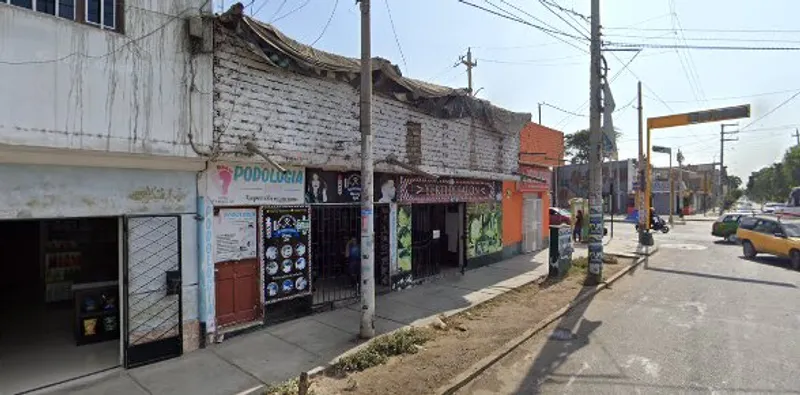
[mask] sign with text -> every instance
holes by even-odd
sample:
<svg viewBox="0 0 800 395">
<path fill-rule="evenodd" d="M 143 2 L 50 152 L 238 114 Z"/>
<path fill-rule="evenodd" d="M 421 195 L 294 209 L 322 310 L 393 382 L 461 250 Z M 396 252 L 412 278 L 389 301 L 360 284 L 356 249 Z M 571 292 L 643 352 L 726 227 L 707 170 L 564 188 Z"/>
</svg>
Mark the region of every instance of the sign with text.
<svg viewBox="0 0 800 395">
<path fill-rule="evenodd" d="M 303 168 L 287 167 L 285 173 L 269 166 L 263 166 L 259 164 L 233 164 L 216 162 L 218 163 L 211 163 L 207 172 L 207 196 L 214 205 L 287 205 L 302 204 L 304 200 L 303 192 L 305 184 L 305 172 Z"/>
<path fill-rule="evenodd" d="M 551 170 L 545 167 L 531 166 L 526 166 L 520 165 L 519 172 L 522 174 L 520 182 L 518 184 L 518 191 L 523 192 L 545 192 L 550 190 L 552 179 L 552 174 Z"/>
<path fill-rule="evenodd" d="M 460 202 L 476 202 L 495 201 L 502 199 L 500 183 L 495 181 L 466 179 L 444 178 L 435 179 L 423 177 L 411 177 L 401 176 L 397 202 L 410 203 L 437 203 Z"/>
<path fill-rule="evenodd" d="M 253 259 L 257 257 L 257 211 L 254 209 L 220 209 L 218 214 L 215 217 L 214 229 L 215 247 L 215 263 L 219 262 L 243 260 L 244 259 Z"/>
</svg>

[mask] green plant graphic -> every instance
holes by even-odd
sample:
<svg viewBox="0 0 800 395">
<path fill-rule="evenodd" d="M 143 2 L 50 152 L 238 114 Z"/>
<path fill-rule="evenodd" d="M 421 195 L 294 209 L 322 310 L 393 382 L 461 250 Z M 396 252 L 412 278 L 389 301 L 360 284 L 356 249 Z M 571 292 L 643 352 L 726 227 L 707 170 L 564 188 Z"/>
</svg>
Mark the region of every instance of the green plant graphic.
<svg viewBox="0 0 800 395">
<path fill-rule="evenodd" d="M 498 252 L 502 250 L 502 213 L 500 204 L 491 202 L 485 203 L 468 204 L 467 210 L 468 230 L 468 258 L 473 258 Z"/>
<path fill-rule="evenodd" d="M 412 229 L 411 206 L 398 206 L 397 221 L 397 240 L 398 256 L 397 260 L 398 264 L 398 269 L 401 271 L 411 271 L 412 259 Z"/>
</svg>

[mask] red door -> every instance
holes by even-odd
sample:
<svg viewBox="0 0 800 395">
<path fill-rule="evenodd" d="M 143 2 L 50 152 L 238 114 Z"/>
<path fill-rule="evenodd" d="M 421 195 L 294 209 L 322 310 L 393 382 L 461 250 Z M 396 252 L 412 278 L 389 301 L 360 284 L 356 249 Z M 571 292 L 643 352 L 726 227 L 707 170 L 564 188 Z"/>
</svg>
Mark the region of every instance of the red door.
<svg viewBox="0 0 800 395">
<path fill-rule="evenodd" d="M 223 327 L 255 321 L 261 318 L 261 306 L 259 290 L 259 267 L 257 259 L 248 259 L 239 261 L 217 263 L 215 267 L 216 299 L 216 318 L 218 326 Z"/>
</svg>

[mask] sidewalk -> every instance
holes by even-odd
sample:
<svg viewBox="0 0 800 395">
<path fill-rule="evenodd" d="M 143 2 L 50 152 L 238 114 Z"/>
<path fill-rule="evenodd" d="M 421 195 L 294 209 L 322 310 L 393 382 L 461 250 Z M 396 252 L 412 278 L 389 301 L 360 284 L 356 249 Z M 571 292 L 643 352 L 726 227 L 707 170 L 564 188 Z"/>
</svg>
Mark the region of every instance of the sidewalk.
<svg viewBox="0 0 800 395">
<path fill-rule="evenodd" d="M 327 364 L 343 353 L 361 343 L 358 339 L 359 321 L 359 304 L 355 303 L 346 307 L 305 317 L 236 337 L 174 359 L 132 370 L 118 370 L 103 377 L 42 393 L 53 394 L 113 394 L 117 395 L 204 394 L 232 395 L 296 377 L 302 372 Z M 450 315 L 546 276 L 548 271 L 548 249 L 533 254 L 520 255 L 498 263 L 468 271 L 465 275 L 455 274 L 410 289 L 376 297 L 376 330 L 381 334 L 409 325 L 423 325 L 442 313 Z M 631 255 L 636 253 L 637 245 L 635 241 L 613 240 L 605 239 L 607 253 Z M 578 245 L 574 256 L 587 256 L 586 247 Z"/>
</svg>

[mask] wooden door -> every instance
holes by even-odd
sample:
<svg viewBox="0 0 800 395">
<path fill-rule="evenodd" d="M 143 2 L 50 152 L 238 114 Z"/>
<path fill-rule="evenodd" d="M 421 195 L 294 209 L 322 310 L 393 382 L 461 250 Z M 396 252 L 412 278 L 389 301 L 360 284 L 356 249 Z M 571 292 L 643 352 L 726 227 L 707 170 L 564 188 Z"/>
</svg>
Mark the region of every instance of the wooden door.
<svg viewBox="0 0 800 395">
<path fill-rule="evenodd" d="M 261 306 L 259 290 L 259 265 L 257 259 L 248 259 L 240 261 L 222 262 L 215 264 L 216 314 L 217 325 L 221 327 L 230 326 L 255 321 L 261 318 Z"/>
</svg>

